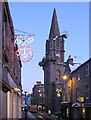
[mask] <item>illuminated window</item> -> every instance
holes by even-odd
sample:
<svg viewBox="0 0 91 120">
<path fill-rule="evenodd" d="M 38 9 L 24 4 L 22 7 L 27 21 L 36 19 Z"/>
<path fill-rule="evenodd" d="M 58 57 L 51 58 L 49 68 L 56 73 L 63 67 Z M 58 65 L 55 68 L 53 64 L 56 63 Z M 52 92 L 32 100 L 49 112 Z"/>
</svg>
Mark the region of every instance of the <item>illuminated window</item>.
<svg viewBox="0 0 91 120">
<path fill-rule="evenodd" d="M 77 81 L 81 80 L 80 79 L 80 71 L 78 69 L 77 74 Z"/>
<path fill-rule="evenodd" d="M 79 88 L 77 88 L 76 91 L 76 100 L 79 100 Z"/>
<path fill-rule="evenodd" d="M 86 76 L 89 76 L 89 64 L 87 64 L 86 67 Z"/>
<path fill-rule="evenodd" d="M 39 95 L 42 96 L 42 94 Z"/>
<path fill-rule="evenodd" d="M 37 91 L 40 92 L 40 89 Z"/>
</svg>

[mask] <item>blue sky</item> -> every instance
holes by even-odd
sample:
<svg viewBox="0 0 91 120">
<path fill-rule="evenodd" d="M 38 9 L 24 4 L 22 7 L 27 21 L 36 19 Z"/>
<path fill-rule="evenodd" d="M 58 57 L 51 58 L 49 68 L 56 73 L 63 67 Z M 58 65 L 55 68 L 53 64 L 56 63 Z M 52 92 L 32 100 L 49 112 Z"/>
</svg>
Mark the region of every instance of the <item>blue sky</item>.
<svg viewBox="0 0 91 120">
<path fill-rule="evenodd" d="M 32 48 L 33 52 L 33 57 L 31 61 L 27 63 L 22 63 L 23 67 L 22 68 L 22 78 L 23 90 L 25 90 L 29 92 L 27 93 L 31 93 L 31 89 L 37 80 L 40 80 L 43 84 L 44 78 L 44 74 L 42 68 L 38 66 L 38 64 L 41 60 L 45 54 L 45 47 L 46 39 L 48 39 L 49 35 L 49 34 L 51 23 L 54 7 L 56 10 L 57 16 L 60 32 L 61 33 L 65 31 L 67 31 L 68 37 L 65 41 L 65 62 L 70 54 L 74 59 L 74 62 L 79 62 L 83 63 L 85 61 L 89 58 L 89 3 L 87 2 L 9 2 L 9 4 L 11 15 L 13 22 L 14 28 L 20 30 L 33 34 L 35 34 L 35 36 L 33 36 L 34 40 L 34 42 L 30 44 L 27 44 Z M 77 58 L 75 58 L 73 57 L 77 56 Z"/>
</svg>

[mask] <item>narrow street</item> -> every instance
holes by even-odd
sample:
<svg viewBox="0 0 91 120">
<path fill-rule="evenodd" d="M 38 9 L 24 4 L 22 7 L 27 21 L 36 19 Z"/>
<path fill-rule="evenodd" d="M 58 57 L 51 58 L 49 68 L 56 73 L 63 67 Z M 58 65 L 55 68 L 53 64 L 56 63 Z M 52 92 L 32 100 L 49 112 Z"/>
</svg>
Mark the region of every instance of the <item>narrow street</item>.
<svg viewBox="0 0 91 120">
<path fill-rule="evenodd" d="M 0 3 L 0 89 L 0 120 L 14 120 L 51 120 L 91 120 L 91 47 L 91 35 L 89 31 L 91 31 L 91 2 L 69 2 L 53 1 L 49 2 L 45 0 L 44 2 L 37 1 L 33 2 L 30 0 L 18 1 L 14 2 L 14 0 L 1 0 Z"/>
<path fill-rule="evenodd" d="M 27 115 L 27 119 L 36 120 L 58 120 L 58 117 L 58 116 L 53 115 L 49 115 L 46 113 L 36 112 L 38 113 L 30 113 L 28 110 Z M 25 115 L 23 111 L 23 117 L 21 118 L 25 118 Z M 59 120 L 63 120 L 61 118 Z"/>
</svg>

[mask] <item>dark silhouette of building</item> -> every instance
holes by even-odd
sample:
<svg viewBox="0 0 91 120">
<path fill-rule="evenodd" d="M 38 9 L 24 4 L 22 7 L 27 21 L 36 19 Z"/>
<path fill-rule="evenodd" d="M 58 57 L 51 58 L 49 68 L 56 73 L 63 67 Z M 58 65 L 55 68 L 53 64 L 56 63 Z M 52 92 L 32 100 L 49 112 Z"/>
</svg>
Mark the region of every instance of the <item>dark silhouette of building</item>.
<svg viewBox="0 0 91 120">
<path fill-rule="evenodd" d="M 44 96 L 45 98 L 44 93 L 44 84 L 41 83 L 41 81 L 36 81 L 36 83 L 32 89 L 33 93 L 32 92 L 31 104 L 34 105 L 41 106 L 41 111 L 44 107 Z M 39 108 L 39 107 L 38 106 L 38 108 Z"/>
<path fill-rule="evenodd" d="M 21 91 L 22 88 L 21 83 L 21 69 L 22 65 L 20 59 L 19 61 L 16 55 L 17 46 L 14 41 L 15 40 L 14 36 L 14 29 L 12 20 L 9 9 L 8 2 L 1 2 L 0 0 L 0 119 L 5 118 L 21 118 L 21 98 L 19 90 Z"/>
<path fill-rule="evenodd" d="M 91 111 L 91 57 L 90 59 L 86 61 L 82 64 L 72 64 L 72 62 L 69 62 L 68 64 L 69 68 L 69 72 L 68 73 L 66 72 L 68 68 L 65 69 L 65 73 L 67 77 L 67 79 L 62 83 L 64 83 L 63 88 L 63 102 L 61 102 L 61 106 L 62 104 L 64 108 L 62 109 L 67 108 L 65 109 L 66 113 L 66 116 L 69 109 L 70 110 L 71 108 L 71 115 L 72 119 L 76 120 L 79 119 L 85 119 L 90 120 L 91 118 L 91 113 L 90 115 Z"/>
<path fill-rule="evenodd" d="M 46 41 L 46 55 L 39 64 L 39 65 L 43 67 L 44 73 L 44 82 L 45 98 L 45 110 L 47 113 L 49 109 L 50 109 L 52 113 L 60 111 L 60 103 L 62 100 L 61 95 L 59 98 L 56 93 L 61 94 L 62 86 L 62 77 L 64 73 L 65 68 L 64 57 L 64 38 L 68 38 L 67 37 L 65 33 L 61 35 L 60 34 L 58 23 L 57 19 L 56 10 L 54 9 L 52 20 L 51 27 L 49 35 L 49 39 L 47 40 Z"/>
</svg>

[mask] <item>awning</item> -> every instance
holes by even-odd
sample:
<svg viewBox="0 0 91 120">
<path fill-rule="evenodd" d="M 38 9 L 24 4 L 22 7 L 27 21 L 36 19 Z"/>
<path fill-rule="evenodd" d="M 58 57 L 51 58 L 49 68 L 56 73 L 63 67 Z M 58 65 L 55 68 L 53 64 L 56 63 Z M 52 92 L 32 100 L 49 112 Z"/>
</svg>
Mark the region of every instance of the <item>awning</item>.
<svg viewBox="0 0 91 120">
<path fill-rule="evenodd" d="M 79 103 L 73 103 L 72 107 L 81 107 L 81 104 Z"/>
<path fill-rule="evenodd" d="M 64 101 L 66 102 L 61 102 L 61 104 L 70 104 L 70 102 L 68 102 Z"/>
</svg>

